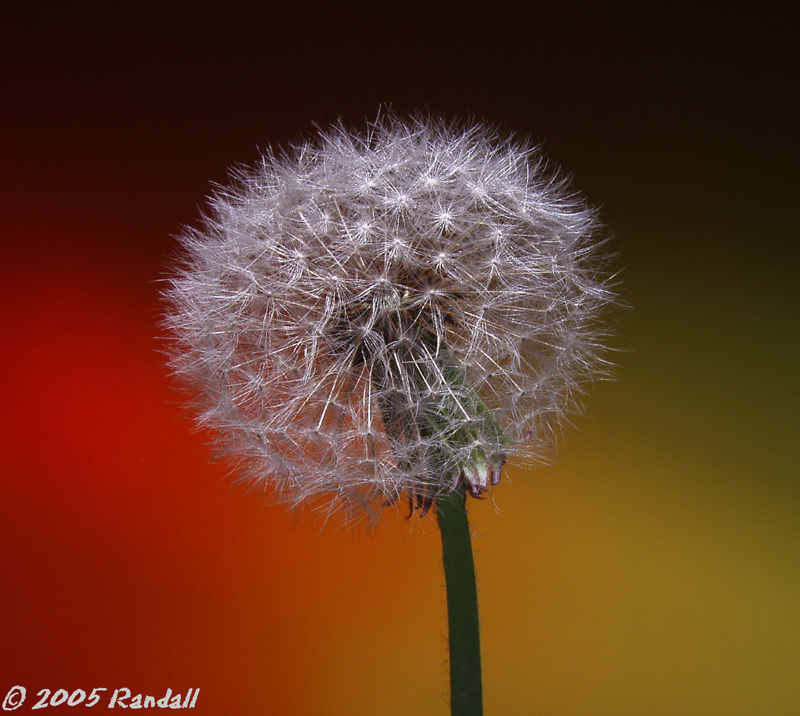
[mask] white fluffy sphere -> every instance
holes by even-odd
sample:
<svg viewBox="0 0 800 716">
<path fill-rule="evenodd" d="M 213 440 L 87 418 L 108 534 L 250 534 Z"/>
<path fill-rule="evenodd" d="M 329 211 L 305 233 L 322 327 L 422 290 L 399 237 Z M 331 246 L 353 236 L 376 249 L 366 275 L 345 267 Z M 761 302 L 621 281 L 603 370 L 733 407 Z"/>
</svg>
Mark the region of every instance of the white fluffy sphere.
<svg viewBox="0 0 800 716">
<path fill-rule="evenodd" d="M 279 496 L 294 504 L 323 496 L 329 508 L 380 505 L 405 493 L 424 510 L 438 494 L 462 485 L 476 496 L 498 481 L 506 458 L 539 459 L 582 385 L 602 372 L 600 313 L 614 299 L 600 271 L 595 214 L 546 169 L 536 149 L 478 126 L 455 125 L 425 118 L 404 120 L 388 117 L 359 134 L 336 127 L 280 156 L 269 154 L 254 168 L 237 172 L 233 185 L 216 193 L 201 227 L 180 237 L 186 254 L 167 292 L 172 368 L 194 396 L 201 425 L 212 428 L 221 451 L 233 459 L 244 477 L 271 485 Z"/>
</svg>

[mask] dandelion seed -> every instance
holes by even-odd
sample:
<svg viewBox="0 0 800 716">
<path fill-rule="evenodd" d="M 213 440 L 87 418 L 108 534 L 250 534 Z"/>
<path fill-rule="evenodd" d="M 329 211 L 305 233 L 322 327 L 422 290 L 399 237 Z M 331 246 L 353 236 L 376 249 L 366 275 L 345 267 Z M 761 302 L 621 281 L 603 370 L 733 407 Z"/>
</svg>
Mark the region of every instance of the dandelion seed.
<svg viewBox="0 0 800 716">
<path fill-rule="evenodd" d="M 282 155 L 267 154 L 254 168 L 238 171 L 231 187 L 218 191 L 200 228 L 183 233 L 184 260 L 169 287 L 166 321 L 173 339 L 171 367 L 194 396 L 200 424 L 215 431 L 218 447 L 235 461 L 246 479 L 271 485 L 290 504 L 325 497 L 330 510 L 392 503 L 404 494 L 424 512 L 436 497 L 460 487 L 477 497 L 498 483 L 506 460 L 542 460 L 559 426 L 585 383 L 603 373 L 601 314 L 613 297 L 600 272 L 595 213 L 547 171 L 536 149 L 478 126 L 456 125 L 425 118 L 402 120 L 390 117 L 379 120 L 360 135 L 337 126 Z"/>
</svg>

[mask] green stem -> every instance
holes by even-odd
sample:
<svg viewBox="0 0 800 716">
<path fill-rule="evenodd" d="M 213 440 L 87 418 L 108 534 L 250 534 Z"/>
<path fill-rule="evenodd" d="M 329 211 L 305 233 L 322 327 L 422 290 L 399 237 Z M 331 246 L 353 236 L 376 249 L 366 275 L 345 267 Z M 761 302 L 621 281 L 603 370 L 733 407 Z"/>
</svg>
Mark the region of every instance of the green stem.
<svg viewBox="0 0 800 716">
<path fill-rule="evenodd" d="M 482 716 L 482 691 L 478 610 L 476 581 L 470 533 L 467 517 L 465 495 L 462 488 L 454 492 L 441 495 L 436 500 L 438 519 L 442 537 L 444 567 L 448 609 L 451 700 L 451 716 Z"/>
</svg>

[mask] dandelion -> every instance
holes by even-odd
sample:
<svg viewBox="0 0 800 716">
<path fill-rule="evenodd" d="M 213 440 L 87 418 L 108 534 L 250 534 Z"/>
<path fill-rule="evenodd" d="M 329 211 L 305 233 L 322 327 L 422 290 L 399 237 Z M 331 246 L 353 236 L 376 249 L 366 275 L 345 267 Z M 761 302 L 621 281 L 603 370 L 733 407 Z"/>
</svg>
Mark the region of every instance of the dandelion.
<svg viewBox="0 0 800 716">
<path fill-rule="evenodd" d="M 331 508 L 380 505 L 406 494 L 424 510 L 440 494 L 462 485 L 475 497 L 497 482 L 508 457 L 524 462 L 543 458 L 561 421 L 585 381 L 600 370 L 598 316 L 611 297 L 596 269 L 595 214 L 548 172 L 536 150 L 477 126 L 461 127 L 433 120 L 388 118 L 355 135 L 337 127 L 283 155 L 267 154 L 255 168 L 237 171 L 234 185 L 217 191 L 201 229 L 184 232 L 185 262 L 170 290 L 167 322 L 176 341 L 171 366 L 196 397 L 200 425 L 214 429 L 220 451 L 234 459 L 244 477 L 273 486 L 278 496 L 295 505 L 320 496 L 332 498 Z"/>
<path fill-rule="evenodd" d="M 238 170 L 230 187 L 217 190 L 200 228 L 183 233 L 184 261 L 169 289 L 167 323 L 174 340 L 171 366 L 194 396 L 200 425 L 213 429 L 220 451 L 234 460 L 244 479 L 271 486 L 278 498 L 294 505 L 322 501 L 328 511 L 375 512 L 405 495 L 422 516 L 436 503 L 441 519 L 449 500 L 482 495 L 498 483 L 508 458 L 523 463 L 542 459 L 586 383 L 603 372 L 601 314 L 613 297 L 600 272 L 596 215 L 547 167 L 535 148 L 486 128 L 431 119 L 383 117 L 358 134 L 336 126 L 282 154 L 267 153 L 255 167 Z"/>
</svg>

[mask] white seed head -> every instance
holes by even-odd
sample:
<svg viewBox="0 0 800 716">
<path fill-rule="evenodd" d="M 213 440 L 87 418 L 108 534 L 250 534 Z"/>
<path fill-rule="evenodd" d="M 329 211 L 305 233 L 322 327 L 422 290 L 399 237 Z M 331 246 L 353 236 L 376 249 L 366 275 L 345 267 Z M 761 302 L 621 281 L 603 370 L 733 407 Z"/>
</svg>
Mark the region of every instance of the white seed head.
<svg viewBox="0 0 800 716">
<path fill-rule="evenodd" d="M 523 461 L 542 459 L 583 384 L 603 373 L 601 312 L 614 298 L 601 273 L 595 215 L 550 172 L 535 149 L 480 126 L 456 125 L 430 119 L 384 117 L 359 134 L 337 126 L 282 155 L 267 154 L 254 168 L 237 171 L 231 187 L 217 191 L 200 228 L 186 230 L 180 239 L 186 254 L 168 289 L 166 323 L 172 336 L 171 367 L 194 397 L 200 425 L 213 429 L 220 450 L 234 460 L 244 478 L 272 486 L 279 497 L 294 505 L 321 497 L 329 509 L 390 503 L 404 493 L 424 509 L 436 495 L 462 484 L 475 496 L 497 482 L 507 456 Z"/>
</svg>

